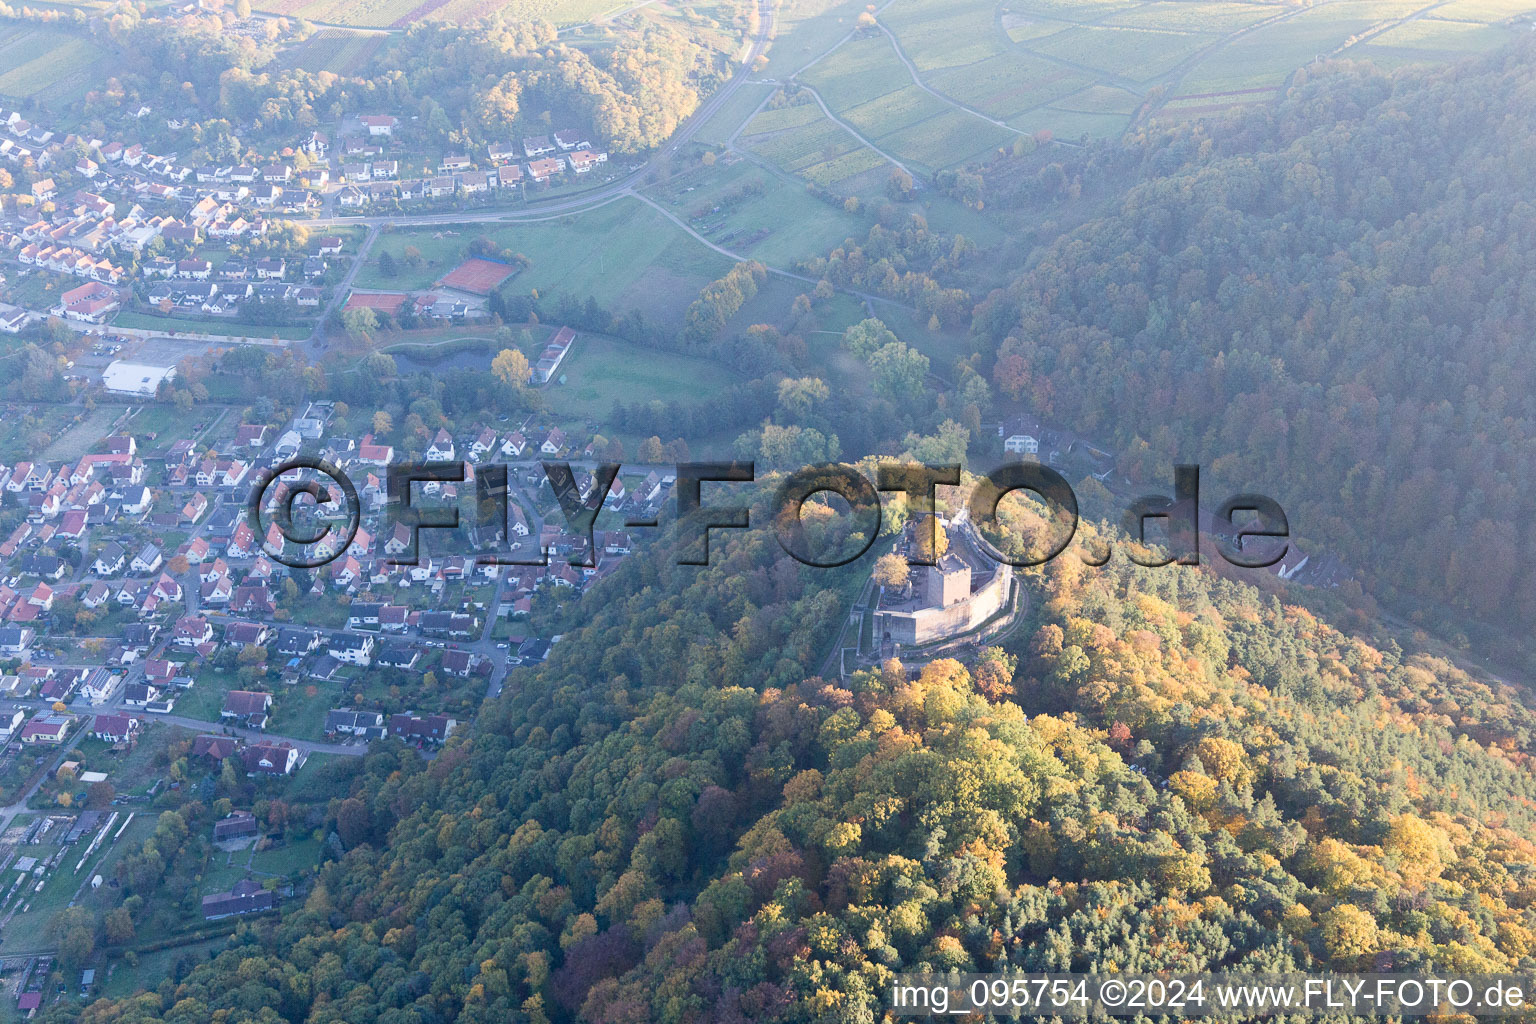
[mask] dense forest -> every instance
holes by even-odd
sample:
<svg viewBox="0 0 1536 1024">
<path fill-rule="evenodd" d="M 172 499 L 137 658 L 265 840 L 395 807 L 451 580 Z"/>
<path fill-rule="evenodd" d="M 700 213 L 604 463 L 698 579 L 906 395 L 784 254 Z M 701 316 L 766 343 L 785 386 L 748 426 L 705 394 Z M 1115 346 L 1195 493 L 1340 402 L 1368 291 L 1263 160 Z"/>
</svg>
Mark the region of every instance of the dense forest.
<svg viewBox="0 0 1536 1024">
<path fill-rule="evenodd" d="M 1423 621 L 1490 648 L 1498 630 L 1525 637 L 1536 620 L 1536 524 L 1531 520 L 1527 477 L 1536 449 L 1536 400 L 1526 385 L 1536 368 L 1530 337 L 1536 321 L 1536 211 L 1529 199 L 1536 180 L 1530 96 L 1536 88 L 1532 45 L 1527 44 L 1436 75 L 1387 76 L 1365 65 L 1336 65 L 1298 80 L 1281 106 L 1232 123 L 1150 130 L 1101 162 L 1138 160 L 1141 179 L 1109 213 L 1050 245 L 1025 273 L 978 304 L 972 324 L 998 390 L 1049 417 L 1119 444 L 1132 477 L 1162 479 L 1173 461 L 1198 462 L 1223 481 L 1267 489 L 1285 504 L 1295 529 L 1346 558 L 1372 592 Z M 1017 184 L 1000 173 L 995 190 L 1009 195 Z"/>
<path fill-rule="evenodd" d="M 669 542 L 637 555 L 562 611 L 564 636 L 544 665 L 523 669 L 434 760 L 389 743 L 329 777 L 326 809 L 305 809 L 328 838 L 315 884 L 279 918 L 241 923 L 228 947 L 134 997 L 46 1010 L 44 1020 L 392 1024 L 523 1022 L 872 1022 L 883 1014 L 886 984 L 900 970 L 1493 970 L 1536 968 L 1536 728 L 1529 696 L 1471 676 L 1391 626 L 1366 635 L 1342 628 L 1278 583 L 1182 567 L 1086 566 L 1071 554 L 1023 574 L 1029 607 L 1022 627 L 967 662 L 886 663 L 839 680 L 817 674 L 867 565 L 827 572 L 798 565 L 765 530 L 715 536 L 710 567 L 677 567 Z M 619 407 L 619 420 L 650 430 L 719 415 L 764 469 L 880 449 L 944 463 L 962 455 L 1001 396 L 1119 445 L 1129 477 L 1153 482 L 1173 460 L 1201 462 L 1215 479 L 1275 492 L 1298 531 L 1341 552 L 1372 587 L 1430 623 L 1476 619 L 1519 633 L 1536 614 L 1528 564 L 1536 534 L 1523 517 L 1533 438 L 1528 331 L 1536 309 L 1530 46 L 1434 76 L 1411 78 L 1340 64 L 1299 76 L 1282 103 L 1227 124 L 1162 127 L 1052 164 L 1033 152 L 944 185 L 996 206 L 1052 202 L 1121 175 L 1137 180 L 1108 210 L 1047 246 L 1000 288 L 973 244 L 899 212 L 806 268 L 829 282 L 901 297 L 939 327 L 970 323 L 975 352 L 939 368 L 873 318 L 845 331 L 840 354 L 869 369 L 870 395 L 839 414 L 793 330 L 759 326 L 729 343 L 761 374 L 712 406 Z M 402 437 L 419 438 L 455 406 L 515 407 L 485 376 L 399 376 L 385 363 L 332 382 L 266 354 L 225 358 L 220 371 L 271 384 L 280 401 L 323 391 L 400 413 Z M 527 76 L 479 75 L 445 130 L 464 132 L 563 82 L 594 96 L 626 75 L 658 75 L 658 93 L 679 99 L 688 61 L 644 48 L 606 70 L 545 40 Z M 755 291 L 760 271 L 745 263 L 703 291 L 677 344 L 695 349 Z M 402 43 L 394 99 L 430 94 L 441 37 Z M 50 386 L 46 352 L 31 348 L 15 389 Z M 998 546 L 1022 548 L 1040 525 L 1014 509 Z M 941 396 L 924 387 L 931 368 L 953 379 Z M 666 127 L 615 109 L 614 126 Z"/>
<path fill-rule="evenodd" d="M 277 923 L 243 925 L 226 951 L 136 998 L 90 1004 L 82 1021 L 263 1021 L 874 1021 L 893 971 L 922 968 L 1072 970 L 1359 968 L 1494 970 L 1530 965 L 1536 950 L 1531 825 L 1536 816 L 1532 710 L 1510 690 L 1477 682 L 1443 661 L 1346 634 L 1273 594 L 1196 569 L 1088 568 L 1066 557 L 1031 575 L 1029 627 L 969 665 L 939 659 L 913 675 L 894 662 L 837 683 L 814 675 L 851 577 L 798 566 L 764 530 L 718 537 L 711 568 L 674 567 L 664 550 L 632 561 L 575 609 L 573 629 L 545 665 L 512 677 L 507 694 L 431 763 L 393 745 L 371 753 L 326 818 L 330 854 L 308 896 Z"/>
<path fill-rule="evenodd" d="M 178 16 L 151 16 L 123 3 L 106 20 L 64 19 L 74 29 L 92 34 L 114 54 L 113 75 L 85 96 L 86 126 L 96 131 L 131 121 L 145 143 L 175 146 L 189 163 L 247 158 L 247 150 L 294 143 L 296 136 L 353 112 L 393 113 L 408 121 L 400 135 L 413 144 L 469 150 L 566 125 L 589 130 L 603 148 L 626 155 L 659 146 L 727 75 L 723 57 L 682 32 L 650 21 L 634 28 L 610 29 L 592 45 L 576 46 L 560 41 L 550 23 L 509 21 L 498 15 L 465 23 L 417 22 L 396 45 L 383 48 L 353 75 L 287 66 L 284 50 L 315 31 L 303 20 L 270 19 L 259 34 L 226 32 L 233 15 L 197 10 Z M 143 103 L 189 122 L 186 136 L 136 122 L 132 114 Z M 57 11 L 0 6 L 0 18 L 53 24 L 62 21 Z"/>
</svg>

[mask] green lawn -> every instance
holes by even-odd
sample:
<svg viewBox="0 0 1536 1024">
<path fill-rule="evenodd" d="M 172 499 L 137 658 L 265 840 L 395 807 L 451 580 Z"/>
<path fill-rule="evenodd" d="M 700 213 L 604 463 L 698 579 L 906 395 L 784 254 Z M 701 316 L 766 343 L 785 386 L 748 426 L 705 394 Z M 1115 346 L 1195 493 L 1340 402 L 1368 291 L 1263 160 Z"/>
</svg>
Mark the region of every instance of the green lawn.
<svg viewBox="0 0 1536 1024">
<path fill-rule="evenodd" d="M 633 404 L 655 400 L 697 401 L 719 392 L 739 378 L 720 362 L 650 349 L 613 339 L 584 334 L 560 369 L 567 383 L 547 385 L 542 391 L 554 416 L 598 420 L 605 419 L 615 402 Z"/>
<path fill-rule="evenodd" d="M 306 326 L 261 326 L 237 323 L 225 320 L 218 321 L 185 319 L 125 310 L 118 314 L 113 323 L 117 327 L 164 332 L 168 334 L 189 333 L 218 335 L 236 339 L 274 339 L 296 341 L 308 339 L 313 328 Z"/>
<path fill-rule="evenodd" d="M 142 447 L 152 454 L 163 454 L 175 441 L 192 436 L 195 422 L 169 404 L 151 404 L 140 407 L 125 428 L 135 435 Z M 155 434 L 155 440 L 151 443 L 147 441 L 147 434 Z"/>
</svg>

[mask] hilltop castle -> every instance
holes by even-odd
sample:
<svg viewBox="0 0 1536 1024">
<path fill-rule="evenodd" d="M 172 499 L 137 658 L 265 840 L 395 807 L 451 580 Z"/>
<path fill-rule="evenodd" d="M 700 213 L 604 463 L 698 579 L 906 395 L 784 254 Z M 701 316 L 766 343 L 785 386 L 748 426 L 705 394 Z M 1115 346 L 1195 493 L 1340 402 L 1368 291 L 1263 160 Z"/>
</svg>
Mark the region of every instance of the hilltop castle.
<svg viewBox="0 0 1536 1024">
<path fill-rule="evenodd" d="M 1013 567 L 987 558 L 976 550 L 965 528 L 951 531 L 952 543 L 933 565 L 912 565 L 906 587 L 883 590 L 874 617 L 876 640 L 909 646 L 929 643 L 958 635 L 980 626 L 1004 607 L 1010 594 Z M 896 551 L 909 559 L 916 543 L 916 531 L 924 525 L 909 521 Z"/>
</svg>

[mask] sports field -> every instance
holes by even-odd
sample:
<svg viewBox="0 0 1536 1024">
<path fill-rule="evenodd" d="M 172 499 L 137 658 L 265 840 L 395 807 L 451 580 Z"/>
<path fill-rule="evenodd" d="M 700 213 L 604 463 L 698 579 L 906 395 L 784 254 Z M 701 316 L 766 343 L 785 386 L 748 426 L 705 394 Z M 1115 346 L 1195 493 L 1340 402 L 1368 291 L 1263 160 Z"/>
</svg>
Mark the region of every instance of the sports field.
<svg viewBox="0 0 1536 1024">
<path fill-rule="evenodd" d="M 471 258 L 463 262 L 438 281 L 437 285 L 479 295 L 488 295 L 499 285 L 517 272 L 517 268 L 504 263 L 478 258 Z"/>
</svg>

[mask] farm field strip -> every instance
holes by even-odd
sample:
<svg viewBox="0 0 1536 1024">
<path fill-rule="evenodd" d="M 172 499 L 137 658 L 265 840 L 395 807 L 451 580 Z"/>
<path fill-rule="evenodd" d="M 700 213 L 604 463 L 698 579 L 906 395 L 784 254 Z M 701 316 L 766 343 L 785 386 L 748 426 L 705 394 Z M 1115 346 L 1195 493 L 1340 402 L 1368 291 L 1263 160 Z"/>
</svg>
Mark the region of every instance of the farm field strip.
<svg viewBox="0 0 1536 1024">
<path fill-rule="evenodd" d="M 910 75 L 882 33 L 851 41 L 800 77 L 815 88 L 830 107 L 839 112 L 871 101 L 900 89 L 910 81 Z"/>
<path fill-rule="evenodd" d="M 878 140 L 883 148 L 888 148 L 904 158 L 933 169 L 948 167 L 963 163 L 992 149 L 1010 144 L 1016 136 L 958 110 L 951 109 Z"/>
<path fill-rule="evenodd" d="M 1122 89 L 1103 85 L 1095 85 L 1054 102 L 1051 109 L 1077 113 L 1116 114 L 1129 115 L 1141 105 L 1141 98 Z"/>
<path fill-rule="evenodd" d="M 1181 0 L 1155 0 L 1105 19 L 1099 23 L 1105 26 L 1225 34 L 1262 21 L 1280 12 L 1277 8 L 1268 4 L 1211 2 L 1191 3 Z"/>
<path fill-rule="evenodd" d="M 997 25 L 992 4 L 984 0 L 897 0 L 881 14 L 886 25 L 897 38 L 904 52 L 921 73 L 941 68 L 975 64 L 990 57 L 1009 53 L 1008 38 Z"/>
<path fill-rule="evenodd" d="M 942 113 L 951 108 L 916 85 L 910 85 L 879 98 L 839 112 L 841 116 L 862 133 L 877 142 L 897 131 Z"/>
<path fill-rule="evenodd" d="M 60 30 L 26 25 L 10 25 L 0 35 L 0 94 L 26 99 L 49 93 L 49 98 L 63 98 L 84 92 L 87 87 L 85 71 L 102 60 L 104 52 L 91 41 Z"/>
<path fill-rule="evenodd" d="M 388 40 L 387 34 L 378 32 L 358 32 L 336 29 L 322 29 L 307 40 L 285 53 L 280 61 L 283 66 L 302 69 L 315 73 L 327 71 L 340 75 L 354 75 L 360 73 Z"/>
<path fill-rule="evenodd" d="M 1140 82 L 1147 82 L 1172 71 L 1191 56 L 1219 41 L 1215 34 L 1195 34 L 1168 30 L 1093 26 L 1079 26 L 1028 44 L 1031 51 L 1080 65 L 1085 65 Z"/>
<path fill-rule="evenodd" d="M 1092 75 L 1021 54 L 992 58 L 974 66 L 946 69 L 929 75 L 929 85 L 947 96 L 1001 120 L 1005 120 L 1079 91 L 1093 83 Z"/>
<path fill-rule="evenodd" d="M 1142 0 L 1008 0 L 1003 13 L 1032 18 L 1042 18 L 1073 23 L 1090 23 L 1105 20 L 1145 6 Z"/>
<path fill-rule="evenodd" d="M 763 109 L 750 120 L 743 131 L 744 136 L 762 135 L 784 130 L 802 127 L 824 117 L 819 107 L 813 102 L 804 102 L 776 108 Z"/>
</svg>

